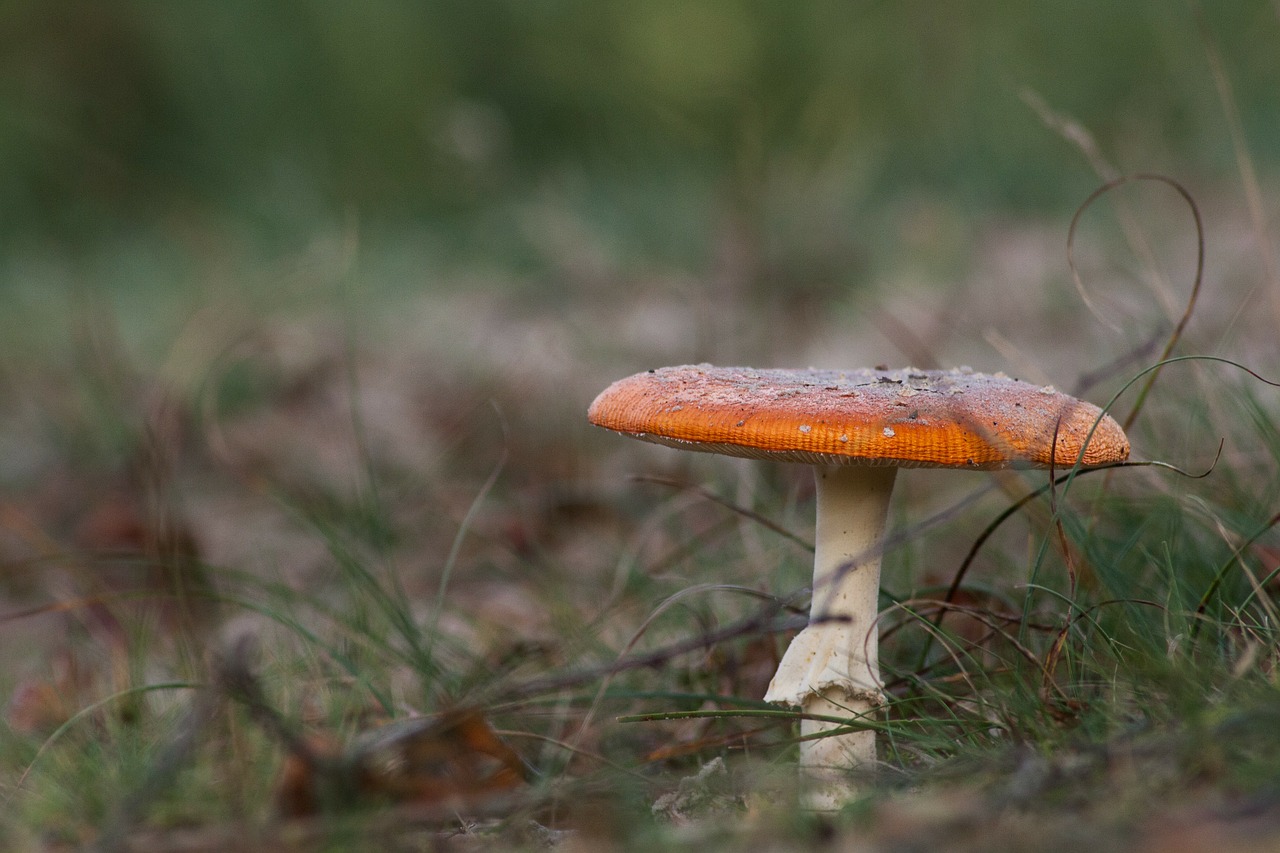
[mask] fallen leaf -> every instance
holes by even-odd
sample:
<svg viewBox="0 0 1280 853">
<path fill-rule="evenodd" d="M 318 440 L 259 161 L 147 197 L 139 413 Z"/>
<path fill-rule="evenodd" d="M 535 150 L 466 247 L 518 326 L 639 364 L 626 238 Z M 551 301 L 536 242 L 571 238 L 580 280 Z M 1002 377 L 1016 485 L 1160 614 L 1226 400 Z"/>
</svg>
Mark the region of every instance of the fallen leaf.
<svg viewBox="0 0 1280 853">
<path fill-rule="evenodd" d="M 355 745 L 356 762 L 367 789 L 396 800 L 428 804 L 459 798 L 466 800 L 512 789 L 525 783 L 527 770 L 524 762 L 493 730 L 477 708 L 451 710 L 436 716 L 396 721 L 364 734 Z"/>
<path fill-rule="evenodd" d="M 497 735 L 477 708 L 456 709 L 433 716 L 395 721 L 359 734 L 345 750 L 329 736 L 314 735 L 303 740 L 301 748 L 286 756 L 275 789 L 276 810 L 281 816 L 292 818 L 313 815 L 327 807 L 343 807 L 346 797 L 377 798 L 395 803 L 428 806 L 448 803 L 462 810 L 496 795 L 509 792 L 527 783 L 528 769 L 521 757 Z"/>
</svg>

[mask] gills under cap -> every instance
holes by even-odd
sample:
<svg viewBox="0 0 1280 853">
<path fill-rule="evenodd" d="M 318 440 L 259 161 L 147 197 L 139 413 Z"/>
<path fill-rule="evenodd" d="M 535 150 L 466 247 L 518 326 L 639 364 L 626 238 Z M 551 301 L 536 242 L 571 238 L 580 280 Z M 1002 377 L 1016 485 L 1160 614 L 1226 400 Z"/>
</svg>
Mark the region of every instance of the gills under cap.
<svg viewBox="0 0 1280 853">
<path fill-rule="evenodd" d="M 719 367 L 703 364 L 663 368 L 634 375 L 613 384 L 598 396 L 587 413 L 593 424 L 645 440 L 692 450 L 805 463 L 994 469 L 1010 467 L 1093 467 L 1126 460 L 1130 446 L 1120 425 L 1096 406 L 1044 386 L 966 370 L 789 370 Z"/>
</svg>

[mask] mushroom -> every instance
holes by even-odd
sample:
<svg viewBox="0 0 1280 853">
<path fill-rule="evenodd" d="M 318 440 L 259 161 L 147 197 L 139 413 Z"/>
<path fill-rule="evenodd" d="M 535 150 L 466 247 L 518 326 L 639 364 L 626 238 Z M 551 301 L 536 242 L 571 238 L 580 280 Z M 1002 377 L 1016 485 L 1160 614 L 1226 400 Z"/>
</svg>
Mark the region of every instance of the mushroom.
<svg viewBox="0 0 1280 853">
<path fill-rule="evenodd" d="M 877 616 L 881 552 L 890 497 L 898 467 L 933 467 L 989 470 L 1015 467 L 1093 467 L 1126 460 L 1130 448 L 1122 428 L 1098 407 L 1042 386 L 970 370 L 767 370 L 702 364 L 649 370 L 614 383 L 597 397 L 587 413 L 591 423 L 632 437 L 684 449 L 813 465 L 816 473 L 816 533 L 811 623 L 790 643 L 764 699 L 803 709 L 802 735 L 816 735 L 842 726 L 820 717 L 867 718 L 883 701 L 878 663 Z M 875 733 L 870 729 L 801 741 L 800 765 L 812 784 L 808 802 L 816 810 L 835 810 L 856 791 L 848 771 L 875 761 Z"/>
</svg>

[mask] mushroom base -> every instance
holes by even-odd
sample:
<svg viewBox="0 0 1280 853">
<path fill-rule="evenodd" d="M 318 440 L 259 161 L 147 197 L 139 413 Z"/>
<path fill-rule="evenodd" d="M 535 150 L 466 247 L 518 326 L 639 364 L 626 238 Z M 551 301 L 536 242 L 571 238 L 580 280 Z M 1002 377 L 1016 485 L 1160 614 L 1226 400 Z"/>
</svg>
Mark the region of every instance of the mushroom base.
<svg viewBox="0 0 1280 853">
<path fill-rule="evenodd" d="M 806 782 L 805 805 L 813 811 L 836 811 L 858 794 L 859 787 L 855 773 L 859 770 L 865 771 L 874 765 L 877 757 L 875 731 L 869 729 L 844 734 L 822 737 L 802 742 L 800 767 Z M 805 714 L 846 719 L 872 715 L 883 700 L 879 691 L 872 697 L 860 696 L 846 699 L 837 695 L 839 691 L 833 689 L 826 695 L 812 695 L 802 708 Z M 801 736 L 819 735 L 842 727 L 841 723 L 824 720 L 804 719 L 801 723 Z"/>
</svg>

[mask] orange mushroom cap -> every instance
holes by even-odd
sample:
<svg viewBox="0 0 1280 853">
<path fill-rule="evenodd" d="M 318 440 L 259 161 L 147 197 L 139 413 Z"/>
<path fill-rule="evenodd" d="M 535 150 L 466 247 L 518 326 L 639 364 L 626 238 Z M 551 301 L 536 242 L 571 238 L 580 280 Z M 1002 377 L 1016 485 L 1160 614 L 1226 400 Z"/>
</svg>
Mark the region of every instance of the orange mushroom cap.
<svg viewBox="0 0 1280 853">
<path fill-rule="evenodd" d="M 804 463 L 995 469 L 1010 467 L 1092 467 L 1122 461 L 1129 455 L 1129 443 L 1121 427 L 1098 407 L 1054 390 L 998 375 L 986 375 L 967 370 L 790 370 L 719 367 L 704 364 L 662 368 L 640 373 L 614 383 L 597 397 L 587 413 L 591 423 L 640 439 L 692 450 Z"/>
</svg>

